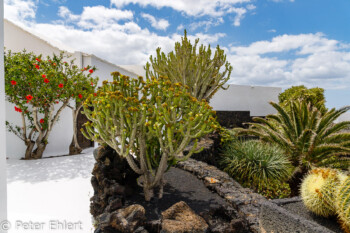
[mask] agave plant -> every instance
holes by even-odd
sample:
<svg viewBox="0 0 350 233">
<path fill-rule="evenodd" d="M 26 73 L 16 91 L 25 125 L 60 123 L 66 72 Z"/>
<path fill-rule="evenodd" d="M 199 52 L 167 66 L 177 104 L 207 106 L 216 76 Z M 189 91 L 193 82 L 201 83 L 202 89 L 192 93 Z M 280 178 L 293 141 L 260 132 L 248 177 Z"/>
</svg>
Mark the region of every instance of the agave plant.
<svg viewBox="0 0 350 233">
<path fill-rule="evenodd" d="M 276 145 L 270 145 L 257 140 L 251 140 L 245 141 L 235 140 L 229 143 L 226 143 L 223 152 L 221 163 L 224 168 L 223 170 L 235 178 L 243 182 L 249 182 L 253 187 L 265 186 L 271 183 L 283 181 L 289 177 L 291 170 L 291 165 L 289 159 L 284 155 L 284 151 Z"/>
<path fill-rule="evenodd" d="M 348 168 L 350 164 L 350 159 L 344 155 L 349 154 L 350 150 L 350 133 L 342 131 L 350 126 L 350 121 L 346 121 L 335 123 L 334 122 L 338 117 L 350 109 L 350 105 L 336 110 L 334 108 L 322 114 L 320 110 L 316 107 L 311 105 L 304 100 L 294 100 L 289 103 L 288 108 L 272 102 L 270 104 L 277 110 L 277 114 L 273 115 L 269 115 L 264 118 L 254 118 L 255 123 L 250 123 L 250 128 L 241 132 L 245 134 L 259 136 L 261 140 L 278 145 L 285 150 L 286 154 L 295 168 L 288 182 L 290 186 L 292 196 L 298 196 L 301 180 L 306 173 L 313 167 L 321 167 Z"/>
</svg>

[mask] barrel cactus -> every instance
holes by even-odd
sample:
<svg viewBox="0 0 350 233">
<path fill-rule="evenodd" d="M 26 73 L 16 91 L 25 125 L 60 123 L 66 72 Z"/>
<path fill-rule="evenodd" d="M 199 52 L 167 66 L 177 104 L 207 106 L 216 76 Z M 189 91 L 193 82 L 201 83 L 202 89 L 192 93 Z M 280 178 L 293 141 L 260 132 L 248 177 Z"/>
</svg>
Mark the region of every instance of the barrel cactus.
<svg viewBox="0 0 350 233">
<path fill-rule="evenodd" d="M 345 232 L 350 232 L 350 176 L 346 176 L 348 177 L 344 178 L 339 187 L 337 193 L 336 197 L 336 201 L 337 211 L 341 225 Z"/>
<path fill-rule="evenodd" d="M 137 182 L 143 187 L 145 198 L 148 202 L 154 195 L 154 189 L 159 188 L 158 198 L 162 198 L 164 182 L 163 174 L 173 165 L 179 161 L 187 159 L 192 154 L 201 149 L 197 147 L 197 139 L 216 128 L 216 123 L 211 108 L 206 101 L 199 101 L 188 93 L 188 87 L 180 83 L 173 83 L 166 77 L 155 78 L 144 81 L 142 77 L 133 79 L 116 72 L 112 73 L 114 81 L 110 82 L 104 81 L 103 86 L 95 95 L 90 95 L 83 106 L 85 114 L 90 121 L 85 126 L 87 130 L 82 130 L 85 137 L 102 144 L 106 144 L 113 148 L 120 156 L 125 157 L 131 167 L 140 177 Z M 190 143 L 194 143 L 192 149 L 185 157 L 182 152 Z"/>
<path fill-rule="evenodd" d="M 343 175 L 337 170 L 329 168 L 317 168 L 312 170 L 306 177 L 303 181 L 301 185 L 301 196 L 304 203 L 307 208 L 314 213 L 318 215 L 326 217 L 335 215 L 336 213 L 335 198 L 336 200 L 336 191 L 340 184 Z"/>
</svg>

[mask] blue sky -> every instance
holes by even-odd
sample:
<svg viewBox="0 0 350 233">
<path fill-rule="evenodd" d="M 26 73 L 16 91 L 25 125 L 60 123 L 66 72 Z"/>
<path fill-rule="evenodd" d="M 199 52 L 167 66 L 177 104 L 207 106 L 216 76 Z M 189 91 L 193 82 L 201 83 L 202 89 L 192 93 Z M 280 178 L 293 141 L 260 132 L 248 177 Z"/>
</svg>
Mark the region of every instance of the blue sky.
<svg viewBox="0 0 350 233">
<path fill-rule="evenodd" d="M 225 50 L 229 61 L 234 69 L 231 76 L 231 83 L 246 85 L 279 86 L 285 88 L 295 85 L 318 86 L 326 89 L 327 107 L 339 107 L 350 104 L 350 1 L 345 0 L 237 0 L 75 0 L 5 0 L 5 17 L 10 20 L 29 29 L 61 42 L 77 50 L 93 54 L 117 64 L 144 64 L 157 47 L 161 47 L 163 51 L 170 51 L 186 29 L 192 40 L 199 37 L 201 42 L 215 47 L 218 43 Z"/>
</svg>

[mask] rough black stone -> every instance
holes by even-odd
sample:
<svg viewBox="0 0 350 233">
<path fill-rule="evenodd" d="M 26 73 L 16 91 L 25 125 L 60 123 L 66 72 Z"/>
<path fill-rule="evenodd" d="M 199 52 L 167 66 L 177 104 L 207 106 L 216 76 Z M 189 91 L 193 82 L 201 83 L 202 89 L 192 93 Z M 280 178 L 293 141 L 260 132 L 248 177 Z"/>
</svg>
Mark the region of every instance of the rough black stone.
<svg viewBox="0 0 350 233">
<path fill-rule="evenodd" d="M 250 115 L 250 111 L 216 111 L 217 120 L 220 124 L 222 126 L 226 128 L 230 128 L 241 127 L 245 128 L 248 126 L 243 123 L 245 123 L 252 122 L 252 118 Z"/>
</svg>

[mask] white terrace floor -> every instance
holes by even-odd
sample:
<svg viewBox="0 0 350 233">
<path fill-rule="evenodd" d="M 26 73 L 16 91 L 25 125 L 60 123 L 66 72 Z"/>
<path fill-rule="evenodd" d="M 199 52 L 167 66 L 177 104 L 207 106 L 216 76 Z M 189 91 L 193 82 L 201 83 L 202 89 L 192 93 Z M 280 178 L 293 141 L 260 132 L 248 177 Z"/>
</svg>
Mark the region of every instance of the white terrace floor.
<svg viewBox="0 0 350 233">
<path fill-rule="evenodd" d="M 94 163 L 94 159 L 92 155 L 92 149 L 87 149 L 82 155 L 68 156 L 27 161 L 11 159 L 7 160 L 8 192 L 8 219 L 11 224 L 11 228 L 9 233 L 29 233 L 33 232 L 40 233 L 47 233 L 51 232 L 60 233 L 86 233 L 93 232 L 92 219 L 89 212 L 90 198 L 93 194 L 91 183 L 90 185 L 91 173 Z"/>
</svg>

